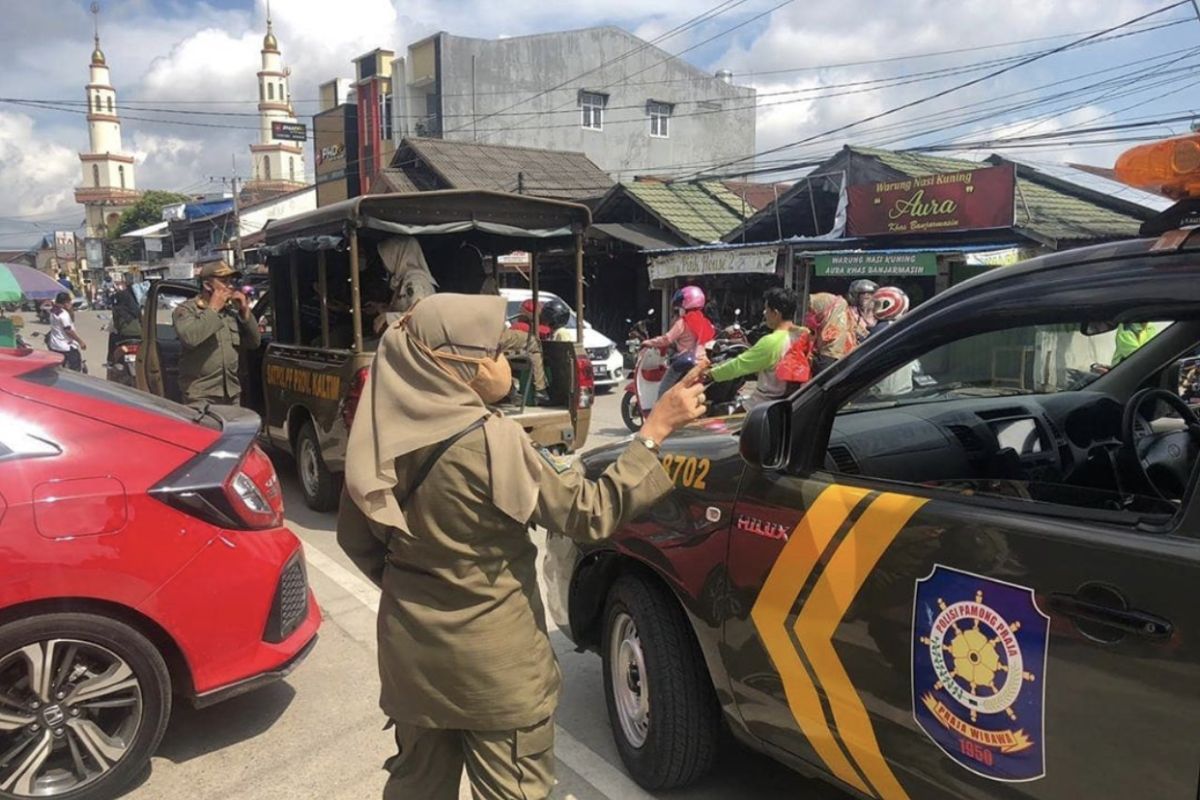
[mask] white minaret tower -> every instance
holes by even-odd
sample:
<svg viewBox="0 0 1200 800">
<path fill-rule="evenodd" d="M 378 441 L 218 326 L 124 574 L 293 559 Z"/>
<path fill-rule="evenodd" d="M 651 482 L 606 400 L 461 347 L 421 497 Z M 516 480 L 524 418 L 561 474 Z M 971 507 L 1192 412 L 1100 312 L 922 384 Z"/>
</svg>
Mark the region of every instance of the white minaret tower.
<svg viewBox="0 0 1200 800">
<path fill-rule="evenodd" d="M 133 156 L 122 152 L 121 130 L 117 107 L 116 92 L 111 83 L 109 68 L 100 46 L 98 28 L 99 5 L 93 2 L 91 9 L 95 19 L 95 46 L 90 63 L 90 79 L 85 89 L 88 107 L 89 151 L 80 154 L 83 181 L 75 192 L 76 201 L 85 206 L 86 232 L 87 237 L 105 237 L 114 228 L 122 212 L 136 202 L 140 193 L 136 191 Z"/>
<path fill-rule="evenodd" d="M 277 39 L 273 33 L 269 2 L 267 6 L 267 29 L 261 52 L 261 69 L 258 73 L 260 125 L 260 143 L 251 145 L 252 178 L 247 185 L 247 189 L 287 191 L 305 185 L 304 142 L 277 137 L 272 123 L 298 123 L 293 111 L 288 81 L 289 71 L 284 69 Z"/>
</svg>

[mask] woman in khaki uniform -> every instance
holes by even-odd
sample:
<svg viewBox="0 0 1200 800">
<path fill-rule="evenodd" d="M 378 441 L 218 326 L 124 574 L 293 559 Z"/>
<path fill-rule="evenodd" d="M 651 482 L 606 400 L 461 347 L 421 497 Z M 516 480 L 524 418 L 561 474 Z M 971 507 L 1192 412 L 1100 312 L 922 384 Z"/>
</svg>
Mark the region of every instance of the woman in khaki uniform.
<svg viewBox="0 0 1200 800">
<path fill-rule="evenodd" d="M 658 440 L 704 413 L 704 398 L 696 371 L 659 400 L 636 442 L 595 482 L 534 447 L 519 424 L 491 412 L 486 405 L 508 394 L 512 378 L 499 346 L 504 327 L 505 301 L 499 297 L 438 294 L 421 301 L 409 316 L 384 334 L 349 439 L 345 490 L 338 517 L 338 541 L 357 566 L 383 589 L 378 620 L 381 707 L 394 725 L 399 753 L 388 762 L 387 800 L 456 800 L 463 768 L 479 800 L 534 800 L 547 797 L 553 786 L 553 715 L 561 676 L 548 639 L 529 530 L 533 525 L 583 541 L 605 538 L 666 495 L 673 487 L 657 457 Z"/>
</svg>

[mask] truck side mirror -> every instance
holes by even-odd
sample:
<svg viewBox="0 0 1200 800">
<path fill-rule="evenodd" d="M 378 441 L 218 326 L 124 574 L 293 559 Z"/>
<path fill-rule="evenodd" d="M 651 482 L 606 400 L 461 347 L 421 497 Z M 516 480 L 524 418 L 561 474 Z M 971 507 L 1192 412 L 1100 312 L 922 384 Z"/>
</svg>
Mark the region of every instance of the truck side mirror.
<svg viewBox="0 0 1200 800">
<path fill-rule="evenodd" d="M 789 399 L 775 401 L 757 406 L 750 411 L 742 428 L 739 445 L 742 458 L 752 466 L 767 470 L 774 470 L 786 467 L 790 454 L 792 406 Z"/>
</svg>

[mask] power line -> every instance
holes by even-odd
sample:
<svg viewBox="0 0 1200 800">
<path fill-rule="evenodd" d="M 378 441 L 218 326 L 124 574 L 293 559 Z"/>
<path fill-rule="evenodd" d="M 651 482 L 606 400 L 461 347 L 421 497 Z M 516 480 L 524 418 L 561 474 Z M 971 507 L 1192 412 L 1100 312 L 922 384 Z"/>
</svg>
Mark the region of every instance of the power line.
<svg viewBox="0 0 1200 800">
<path fill-rule="evenodd" d="M 1099 33 L 1077 39 L 1043 53 L 1033 55 L 1016 63 L 927 96 L 913 100 L 855 121 L 841 125 L 820 133 L 816 134 L 745 157 L 719 165 L 717 169 L 791 148 L 833 135 L 923 104 L 969 87 L 986 81 L 1039 60 L 1075 47 L 1100 35 L 1113 32 L 1185 4 L 1191 0 L 1178 0 L 1172 4 L 1136 17 L 1130 20 L 1103 30 Z"/>
</svg>

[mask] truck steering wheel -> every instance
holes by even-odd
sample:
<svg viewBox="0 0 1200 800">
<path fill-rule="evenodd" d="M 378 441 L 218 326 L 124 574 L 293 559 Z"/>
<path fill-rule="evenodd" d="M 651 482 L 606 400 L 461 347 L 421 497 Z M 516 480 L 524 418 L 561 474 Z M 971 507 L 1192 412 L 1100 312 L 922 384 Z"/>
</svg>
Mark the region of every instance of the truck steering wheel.
<svg viewBox="0 0 1200 800">
<path fill-rule="evenodd" d="M 1136 465 L 1141 480 L 1163 500 L 1181 500 L 1188 484 L 1200 445 L 1200 424 L 1191 408 L 1175 393 L 1159 388 L 1147 388 L 1135 393 L 1125 405 L 1122 422 L 1122 445 L 1126 455 L 1125 461 Z M 1186 426 L 1184 430 L 1153 432 L 1145 422 L 1138 426 L 1140 408 L 1151 400 L 1160 400 L 1179 413 Z"/>
</svg>

